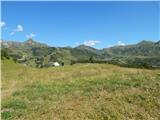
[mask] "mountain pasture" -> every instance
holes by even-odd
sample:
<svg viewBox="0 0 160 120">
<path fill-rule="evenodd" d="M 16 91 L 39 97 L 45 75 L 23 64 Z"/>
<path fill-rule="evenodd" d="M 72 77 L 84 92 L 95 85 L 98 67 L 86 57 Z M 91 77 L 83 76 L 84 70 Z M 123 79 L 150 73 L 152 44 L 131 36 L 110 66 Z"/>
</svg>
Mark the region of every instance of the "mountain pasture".
<svg viewBox="0 0 160 120">
<path fill-rule="evenodd" d="M 1 64 L 2 64 L 2 100 L 1 115 L 3 120 L 38 120 L 98 120 L 118 120 L 131 119 L 135 120 L 139 119 L 144 120 L 156 120 L 160 119 L 159 109 L 160 107 L 160 70 L 137 69 L 135 68 L 126 68 L 108 64 L 76 64 L 71 66 L 69 65 L 57 67 L 43 68 L 36 68 L 25 66 L 21 64 L 15 63 L 13 61 L 4 59 Z"/>
</svg>

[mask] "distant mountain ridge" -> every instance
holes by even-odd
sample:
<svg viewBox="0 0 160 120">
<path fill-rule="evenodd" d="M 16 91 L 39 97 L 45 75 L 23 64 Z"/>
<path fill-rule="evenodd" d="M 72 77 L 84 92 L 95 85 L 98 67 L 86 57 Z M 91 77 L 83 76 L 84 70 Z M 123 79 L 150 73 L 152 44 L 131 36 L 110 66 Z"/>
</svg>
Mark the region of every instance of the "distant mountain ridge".
<svg viewBox="0 0 160 120">
<path fill-rule="evenodd" d="M 39 42 L 37 42 L 32 39 L 29 39 L 23 42 L 9 41 L 2 41 L 1 46 L 7 48 L 22 48 L 23 49 L 35 47 L 49 47 L 47 45 Z"/>
<path fill-rule="evenodd" d="M 37 42 L 32 39 L 30 39 L 24 42 L 2 41 L 1 44 L 2 49 L 8 51 L 8 54 L 13 58 L 18 60 L 23 58 L 24 60 L 19 62 L 30 66 L 34 66 L 36 65 L 35 61 L 39 58 L 43 58 L 43 64 L 47 64 L 52 61 L 57 61 L 61 63 L 70 64 L 74 61 L 86 61 L 90 59 L 90 57 L 94 57 L 95 60 L 103 61 L 106 60 L 111 60 L 113 59 L 117 62 L 117 61 L 121 60 L 129 62 L 128 60 L 130 60 L 127 58 L 136 57 L 140 57 L 144 59 L 144 58 L 149 57 L 150 59 L 148 60 L 151 60 L 151 58 L 160 57 L 160 40 L 156 42 L 148 41 L 144 40 L 136 44 L 131 45 L 119 46 L 115 46 L 108 48 L 100 49 L 100 50 L 89 46 L 81 45 L 78 46 L 73 48 L 71 47 L 51 47 L 45 44 Z M 117 59 L 114 58 L 119 58 Z"/>
<path fill-rule="evenodd" d="M 112 48 L 107 48 L 103 49 L 104 53 L 104 55 L 107 54 L 107 55 L 109 54 L 111 56 L 160 56 L 160 45 L 158 40 L 158 42 L 146 41 L 142 41 L 138 43 L 133 45 L 120 46 L 110 47 Z"/>
</svg>

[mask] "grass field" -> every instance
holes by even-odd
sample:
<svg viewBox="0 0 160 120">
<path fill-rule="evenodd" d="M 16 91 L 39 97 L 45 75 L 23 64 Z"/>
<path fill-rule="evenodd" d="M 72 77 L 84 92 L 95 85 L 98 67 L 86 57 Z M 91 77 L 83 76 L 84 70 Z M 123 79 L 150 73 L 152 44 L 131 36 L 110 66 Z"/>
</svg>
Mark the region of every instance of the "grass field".
<svg viewBox="0 0 160 120">
<path fill-rule="evenodd" d="M 160 70 L 134 69 L 136 68 L 125 68 L 107 64 L 76 64 L 72 66 L 68 66 L 51 68 L 45 68 L 41 69 L 35 68 L 31 68 L 18 64 L 16 64 L 11 61 L 7 60 L 2 60 L 2 98 L 1 113 L 2 119 L 11 120 L 130 120 L 160 120 Z"/>
</svg>

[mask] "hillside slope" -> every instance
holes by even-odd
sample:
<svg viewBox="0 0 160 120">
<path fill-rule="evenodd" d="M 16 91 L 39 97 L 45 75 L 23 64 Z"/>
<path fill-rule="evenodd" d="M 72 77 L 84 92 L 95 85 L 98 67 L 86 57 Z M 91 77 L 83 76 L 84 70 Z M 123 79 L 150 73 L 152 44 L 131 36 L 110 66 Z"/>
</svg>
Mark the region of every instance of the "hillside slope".
<svg viewBox="0 0 160 120">
<path fill-rule="evenodd" d="M 107 48 L 103 49 L 103 53 L 104 51 L 103 55 L 118 56 L 160 56 L 160 46 L 159 41 L 157 42 L 145 41 L 141 41 L 141 42 L 134 45 L 120 46 L 110 47 L 112 48 Z"/>
<path fill-rule="evenodd" d="M 151 67 L 153 66 L 159 68 L 160 68 L 160 61 L 158 62 L 160 58 L 160 41 L 156 42 L 146 41 L 141 41 L 141 42 L 134 45 L 118 46 L 116 46 L 99 50 L 88 46 L 82 45 L 78 46 L 74 48 L 68 47 L 51 47 L 41 43 L 35 41 L 31 39 L 28 40 L 24 42 L 2 42 L 2 50 L 8 52 L 9 56 L 15 60 L 16 61 L 23 64 L 34 67 L 37 66 L 37 60 L 41 60 L 40 63 L 41 63 L 40 67 L 49 66 L 49 62 L 53 62 L 57 61 L 61 64 L 72 64 L 73 61 L 78 62 L 82 61 L 89 62 L 90 58 L 93 57 L 95 61 L 108 61 L 109 59 L 109 63 L 113 63 L 112 61 L 117 64 L 119 65 L 119 64 L 124 66 L 139 66 L 150 65 L 147 67 Z M 136 61 L 133 62 L 127 62 L 132 59 Z M 121 64 L 119 61 L 123 61 L 122 62 Z M 141 63 L 140 65 L 136 63 Z M 126 63 L 123 65 L 122 63 Z"/>
</svg>

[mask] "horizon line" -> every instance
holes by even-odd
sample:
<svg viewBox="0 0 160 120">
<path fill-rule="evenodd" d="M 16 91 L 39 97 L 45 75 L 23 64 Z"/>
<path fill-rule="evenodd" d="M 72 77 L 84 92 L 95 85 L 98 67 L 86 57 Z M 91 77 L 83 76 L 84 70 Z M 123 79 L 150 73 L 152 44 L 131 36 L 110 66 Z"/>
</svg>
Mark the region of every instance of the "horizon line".
<svg viewBox="0 0 160 120">
<path fill-rule="evenodd" d="M 32 38 L 30 38 L 24 41 L 9 40 L 6 40 L 2 39 L 1 38 L 0 43 L 5 42 L 12 42 L 23 43 L 29 40 L 33 40 L 33 41 L 38 43 L 47 45 L 48 47 L 52 47 L 65 48 L 66 47 L 75 48 L 79 46 L 83 46 L 81 45 L 85 46 L 97 49 L 102 49 L 114 47 L 118 46 L 121 47 L 119 46 L 123 47 L 126 46 L 140 44 L 138 43 L 145 42 L 151 42 L 156 43 L 160 41 L 160 40 L 155 41 L 151 40 L 142 40 L 138 42 L 132 44 L 118 45 L 114 45 L 102 48 L 97 48 L 93 46 L 86 45 L 82 43 L 83 44 L 75 45 L 74 47 L 69 45 L 61 46 L 56 46 L 58 45 L 52 46 L 44 42 L 42 42 Z"/>
</svg>

